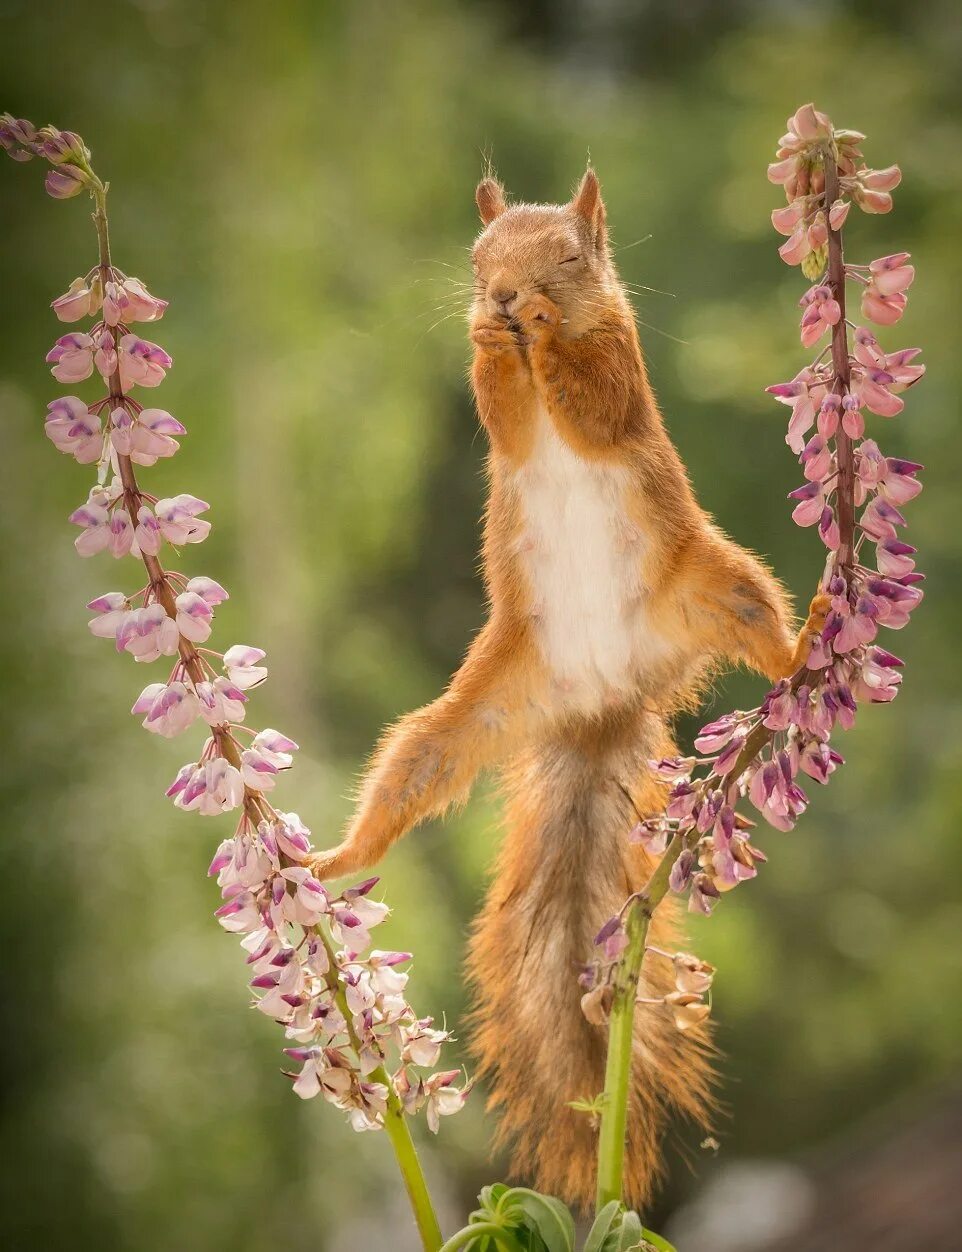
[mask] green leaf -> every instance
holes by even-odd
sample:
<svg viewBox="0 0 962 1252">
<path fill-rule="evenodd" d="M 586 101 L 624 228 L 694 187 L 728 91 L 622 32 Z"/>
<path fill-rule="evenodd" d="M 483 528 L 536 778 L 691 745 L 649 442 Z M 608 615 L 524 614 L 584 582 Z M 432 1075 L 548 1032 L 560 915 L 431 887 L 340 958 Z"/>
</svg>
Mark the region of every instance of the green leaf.
<svg viewBox="0 0 962 1252">
<path fill-rule="evenodd" d="M 482 1220 L 488 1220 L 498 1214 L 500 1200 L 509 1189 L 505 1183 L 495 1183 L 482 1188 L 478 1198 L 481 1206 L 481 1211 L 484 1215 Z"/>
<path fill-rule="evenodd" d="M 546 1252 L 574 1252 L 575 1227 L 573 1219 L 567 1207 L 557 1198 L 545 1196 L 526 1188 L 514 1188 L 501 1199 L 504 1205 L 510 1201 L 512 1212 L 521 1209 L 526 1227 L 539 1239 Z M 538 1243 L 532 1243 L 532 1252 L 538 1248 Z"/>
<path fill-rule="evenodd" d="M 622 1209 L 621 1203 L 616 1200 L 612 1200 L 598 1213 L 588 1234 L 584 1247 L 583 1252 L 605 1252 L 608 1235 L 620 1220 Z"/>
<path fill-rule="evenodd" d="M 633 1249 L 642 1249 L 643 1228 L 637 1213 L 629 1210 L 624 1213 L 618 1233 L 618 1240 L 614 1247 L 617 1252 L 632 1252 Z"/>
<path fill-rule="evenodd" d="M 661 1236 L 643 1227 L 642 1232 L 642 1236 L 646 1243 L 652 1247 L 657 1252 L 677 1252 L 674 1246 Z"/>
</svg>

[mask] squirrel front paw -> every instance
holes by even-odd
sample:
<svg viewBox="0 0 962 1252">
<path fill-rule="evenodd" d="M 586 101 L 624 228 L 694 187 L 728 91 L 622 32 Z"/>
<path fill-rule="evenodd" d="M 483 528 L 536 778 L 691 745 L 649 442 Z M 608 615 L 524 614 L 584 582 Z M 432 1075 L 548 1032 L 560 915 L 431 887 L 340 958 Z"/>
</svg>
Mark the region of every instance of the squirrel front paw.
<svg viewBox="0 0 962 1252">
<path fill-rule="evenodd" d="M 820 635 L 824 629 L 828 615 L 832 607 L 832 596 L 826 593 L 818 593 L 811 599 L 808 616 L 802 631 L 802 635 Z"/>
<path fill-rule="evenodd" d="M 322 882 L 354 872 L 358 867 L 349 847 L 344 843 L 339 846 L 311 856 L 306 863 L 313 877 Z"/>
<path fill-rule="evenodd" d="M 511 349 L 515 350 L 520 346 L 518 336 L 503 319 L 482 317 L 475 320 L 471 327 L 470 337 L 475 346 L 487 352 L 498 353 Z"/>
<path fill-rule="evenodd" d="M 514 316 L 514 320 L 520 328 L 526 342 L 530 343 L 540 341 L 552 336 L 561 322 L 561 312 L 558 306 L 546 296 L 539 292 L 530 297 Z"/>
</svg>

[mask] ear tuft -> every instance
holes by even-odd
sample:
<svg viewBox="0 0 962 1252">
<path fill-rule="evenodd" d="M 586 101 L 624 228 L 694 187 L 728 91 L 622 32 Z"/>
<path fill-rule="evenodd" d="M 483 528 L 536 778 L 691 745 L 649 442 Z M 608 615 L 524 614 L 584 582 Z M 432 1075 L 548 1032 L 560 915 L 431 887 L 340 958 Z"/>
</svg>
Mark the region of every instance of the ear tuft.
<svg viewBox="0 0 962 1252">
<path fill-rule="evenodd" d="M 572 207 L 575 213 L 583 219 L 590 229 L 596 247 L 603 248 L 606 243 L 606 212 L 602 198 L 599 180 L 593 168 L 589 166 L 582 179 L 572 201 Z"/>
<path fill-rule="evenodd" d="M 496 218 L 505 212 L 506 206 L 503 187 L 496 178 L 489 176 L 482 179 L 477 187 L 475 195 L 476 202 L 482 223 L 486 226 Z"/>
</svg>

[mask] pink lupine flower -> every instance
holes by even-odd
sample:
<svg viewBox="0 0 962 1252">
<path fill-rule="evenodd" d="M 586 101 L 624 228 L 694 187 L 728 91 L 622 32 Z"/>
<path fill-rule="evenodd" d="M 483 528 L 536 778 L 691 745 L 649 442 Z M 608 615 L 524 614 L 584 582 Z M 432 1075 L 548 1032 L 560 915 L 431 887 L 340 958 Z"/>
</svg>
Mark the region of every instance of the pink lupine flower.
<svg viewBox="0 0 962 1252">
<path fill-rule="evenodd" d="M 867 651 L 856 685 L 855 693 L 858 698 L 877 703 L 886 702 L 894 698 L 901 683 L 901 675 L 898 671 L 903 664 L 900 660 L 882 648 L 874 647 Z"/>
<path fill-rule="evenodd" d="M 440 1117 L 455 1114 L 463 1107 L 470 1090 L 470 1083 L 459 1089 L 454 1087 L 452 1083 L 459 1077 L 460 1071 L 454 1070 L 433 1074 L 424 1081 L 426 1117 L 428 1126 L 432 1133 L 438 1134 Z"/>
<path fill-rule="evenodd" d="M 809 482 L 789 493 L 789 498 L 798 501 L 791 515 L 794 522 L 801 527 L 807 527 L 815 525 L 821 522 L 825 507 L 825 498 L 823 486 L 818 482 Z"/>
<path fill-rule="evenodd" d="M 837 231 L 841 230 L 847 218 L 851 206 L 850 202 L 843 199 L 838 199 L 832 203 L 829 213 L 829 224 L 832 230 Z"/>
<path fill-rule="evenodd" d="M 49 195 L 56 199 L 68 199 L 80 193 L 88 184 L 88 179 L 82 170 L 72 164 L 62 164 L 48 171 L 45 178 L 45 188 Z"/>
<path fill-rule="evenodd" d="M 97 637 L 115 639 L 127 615 L 131 610 L 129 602 L 124 594 L 119 592 L 111 592 L 97 598 L 88 603 L 86 607 L 97 615 L 88 624 L 91 633 Z"/>
<path fill-rule="evenodd" d="M 828 237 L 828 229 L 824 212 L 818 211 L 808 228 L 808 241 L 812 250 L 816 251 L 826 244 Z"/>
<path fill-rule="evenodd" d="M 800 265 L 813 251 L 807 228 L 803 222 L 795 230 L 785 243 L 779 247 L 778 252 L 783 261 L 791 266 Z"/>
<path fill-rule="evenodd" d="M 126 278 L 119 282 L 111 281 L 105 284 L 103 297 L 104 319 L 111 327 L 121 323 L 148 322 L 159 320 L 167 307 L 168 302 L 154 298 L 137 278 Z"/>
<path fill-rule="evenodd" d="M 292 884 L 294 889 L 293 895 L 284 895 L 288 905 L 287 920 L 306 926 L 313 926 L 325 915 L 329 913 L 331 908 L 331 899 L 325 887 L 304 867 L 294 866 L 281 871 L 281 878 Z"/>
<path fill-rule="evenodd" d="M 182 681 L 175 681 L 168 684 L 156 683 L 147 685 L 130 711 L 135 715 L 145 714 L 142 724 L 147 730 L 167 738 L 172 738 L 188 729 L 196 719 L 200 711 L 197 697 Z"/>
<path fill-rule="evenodd" d="M 125 615 L 116 635 L 117 651 L 127 651 L 138 661 L 146 663 L 157 659 L 161 656 L 173 656 L 178 653 L 180 640 L 177 623 L 158 602 L 144 608 L 132 610 Z"/>
<path fill-rule="evenodd" d="M 866 188 L 859 183 L 853 191 L 853 197 L 855 201 L 864 212 L 871 214 L 884 214 L 890 212 L 893 206 L 892 196 L 888 192 Z"/>
<path fill-rule="evenodd" d="M 257 733 L 252 742 L 252 748 L 269 761 L 278 769 L 289 769 L 293 762 L 292 753 L 298 750 L 298 744 L 286 736 L 275 730 L 268 728 Z"/>
<path fill-rule="evenodd" d="M 773 730 L 785 730 L 790 727 L 797 716 L 797 700 L 792 690 L 790 682 L 786 679 L 769 693 L 762 707 L 764 715 L 762 721 L 765 726 Z"/>
<path fill-rule="evenodd" d="M 825 440 L 831 439 L 836 435 L 839 423 L 839 414 L 842 402 L 842 398 L 836 394 L 830 393 L 825 395 L 822 401 L 817 418 L 817 426 L 818 434 Z"/>
<path fill-rule="evenodd" d="M 245 715 L 246 695 L 225 677 L 218 677 L 211 681 L 198 682 L 195 686 L 196 696 L 199 703 L 199 711 L 204 720 L 211 726 L 243 722 Z"/>
<path fill-rule="evenodd" d="M 831 448 L 826 439 L 820 434 L 816 433 L 805 445 L 800 455 L 800 459 L 806 479 L 813 482 L 823 483 L 831 471 L 834 461 Z"/>
<path fill-rule="evenodd" d="M 801 341 L 804 346 L 809 347 L 815 344 L 822 335 L 839 321 L 841 314 L 840 306 L 833 296 L 831 287 L 823 284 L 811 287 L 801 299 L 800 304 L 805 311 L 801 320 Z"/>
<path fill-rule="evenodd" d="M 430 1068 L 438 1063 L 442 1045 L 452 1037 L 449 1032 L 432 1028 L 430 1023 L 432 1019 L 428 1018 L 401 1029 L 402 1048 L 401 1055 L 403 1063 L 414 1064 L 421 1067 Z"/>
<path fill-rule="evenodd" d="M 296 861 L 303 860 L 310 852 L 310 832 L 296 813 L 285 813 L 277 812 L 277 819 L 272 828 L 278 846 L 281 852 Z"/>
<path fill-rule="evenodd" d="M 721 750 L 717 757 L 712 771 L 720 777 L 725 776 L 737 763 L 741 755 L 748 733 L 742 728 L 732 739 L 726 747 Z"/>
<path fill-rule="evenodd" d="M 51 164 L 61 164 L 72 159 L 82 161 L 89 160 L 90 154 L 79 135 L 70 131 L 61 131 L 47 125 L 40 133 L 40 145 L 39 154 L 44 156 Z"/>
<path fill-rule="evenodd" d="M 862 369 L 855 385 L 855 393 L 869 411 L 879 416 L 889 417 L 896 416 L 904 407 L 904 402 L 890 390 L 890 384 L 895 381 L 893 375 L 884 370 L 876 369 Z"/>
<path fill-rule="evenodd" d="M 160 552 L 162 541 L 162 536 L 159 524 L 151 508 L 145 504 L 141 504 L 137 513 L 137 525 L 134 531 L 133 546 L 137 553 L 155 556 Z"/>
<path fill-rule="evenodd" d="M 837 551 L 841 542 L 841 536 L 836 513 L 829 505 L 824 505 L 818 525 L 819 534 L 826 547 L 833 551 Z"/>
<path fill-rule="evenodd" d="M 914 279 L 915 271 L 913 266 L 906 264 L 910 254 L 898 253 L 872 261 L 869 267 L 870 278 L 862 293 L 861 309 L 864 316 L 879 325 L 893 325 L 900 319 L 907 304 L 905 292 Z"/>
<path fill-rule="evenodd" d="M 793 155 L 782 160 L 768 165 L 767 176 L 770 181 L 778 185 L 785 185 L 796 176 L 799 164 Z"/>
<path fill-rule="evenodd" d="M 214 815 L 237 808 L 244 800 L 244 787 L 240 772 L 222 757 L 215 757 L 194 767 L 181 786 L 181 774 L 167 791 L 178 807 L 205 815 Z"/>
<path fill-rule="evenodd" d="M 773 211 L 771 215 L 772 224 L 776 231 L 785 236 L 789 236 L 793 234 L 805 215 L 805 202 L 799 198 L 784 207 Z"/>
<path fill-rule="evenodd" d="M 45 422 L 45 432 L 59 451 L 71 455 L 81 464 L 90 464 L 99 460 L 103 453 L 103 438 L 99 417 L 89 412 L 83 401 L 73 396 L 67 396 L 48 403 L 48 416 Z"/>
<path fill-rule="evenodd" d="M 186 583 L 186 591 L 199 595 L 209 606 L 213 608 L 229 599 L 229 595 L 225 588 L 215 580 L 206 576 L 195 576 Z"/>
<path fill-rule="evenodd" d="M 80 556 L 91 556 L 105 549 L 110 543 L 110 515 L 107 508 L 97 500 L 93 500 L 80 507 L 71 514 L 68 520 L 74 524 L 85 528 L 83 532 L 75 541 L 76 550 Z"/>
<path fill-rule="evenodd" d="M 676 757 L 653 759 L 648 760 L 649 768 L 659 777 L 666 781 L 675 782 L 683 780 L 687 781 L 693 768 L 697 762 L 697 757 Z"/>
<path fill-rule="evenodd" d="M 861 400 L 858 395 L 848 394 L 842 398 L 842 427 L 844 431 L 851 439 L 856 440 L 862 437 L 865 429 L 864 418 L 861 411 Z"/>
<path fill-rule="evenodd" d="M 185 591 L 176 597 L 176 628 L 184 638 L 194 643 L 204 643 L 209 637 L 212 629 L 213 609 L 203 597 L 192 591 Z"/>
<path fill-rule="evenodd" d="M 705 915 L 709 915 L 720 897 L 720 891 L 708 875 L 703 873 L 699 873 L 692 876 L 688 908 L 690 912 L 701 913 Z"/>
<path fill-rule="evenodd" d="M 93 350 L 93 364 L 106 384 L 116 372 L 118 364 L 118 357 L 113 336 L 106 328 L 92 334 Z"/>
<path fill-rule="evenodd" d="M 681 893 L 691 884 L 697 861 L 695 854 L 690 848 L 684 847 L 674 862 L 670 873 L 669 885 L 672 892 Z"/>
<path fill-rule="evenodd" d="M 59 338 L 46 357 L 46 362 L 52 365 L 51 373 L 60 382 L 67 383 L 83 381 L 93 373 L 93 363 L 94 341 L 89 334 L 72 332 Z"/>
<path fill-rule="evenodd" d="M 147 466 L 155 464 L 159 458 L 172 456 L 179 449 L 179 444 L 172 436 L 186 433 L 184 426 L 165 411 L 160 409 L 144 409 L 134 419 L 126 409 L 118 408 L 111 412 L 111 441 L 116 451 L 131 458 L 135 464 Z"/>
<path fill-rule="evenodd" d="M 100 307 L 102 300 L 102 292 L 98 275 L 90 284 L 83 278 L 76 278 L 70 285 L 68 291 L 53 301 L 51 306 L 59 320 L 66 323 L 72 322 L 95 314 Z"/>
<path fill-rule="evenodd" d="M 188 494 L 182 494 L 175 497 L 158 500 L 153 508 L 165 540 L 176 546 L 202 542 L 210 532 L 211 524 L 205 520 L 199 520 L 198 515 L 210 507 L 208 503 Z"/>
<path fill-rule="evenodd" d="M 836 654 L 845 654 L 873 641 L 877 633 L 876 616 L 873 604 L 861 596 L 854 609 L 845 597 L 836 597 L 834 604 L 835 622 L 831 625 L 834 632 L 831 640 L 833 649 Z"/>
<path fill-rule="evenodd" d="M 811 368 L 806 367 L 791 382 L 769 386 L 765 390 L 780 402 L 791 406 L 793 410 L 786 441 L 796 454 L 800 453 L 805 442 L 805 436 L 815 421 L 816 405 L 820 405 L 827 391 L 826 385 L 820 381 Z"/>
<path fill-rule="evenodd" d="M 239 886 L 225 890 L 225 903 L 215 913 L 219 923 L 225 930 L 235 933 L 244 933 L 254 929 L 260 922 L 261 915 L 254 894 Z M 193 771 L 194 766 L 186 766 L 175 782 L 179 782 L 184 770 Z M 167 794 L 171 794 L 170 788 Z"/>
<path fill-rule="evenodd" d="M 712 753 L 722 748 L 729 743 L 738 728 L 739 722 L 737 716 L 733 714 L 729 714 L 702 727 L 694 741 L 696 749 L 702 753 Z M 694 763 L 694 759 L 688 758 L 688 767 L 684 774 L 678 776 L 687 778 L 691 771 L 691 767 Z"/>
<path fill-rule="evenodd" d="M 113 551 L 115 544 L 112 534 L 110 511 L 122 494 L 122 486 L 116 480 L 105 486 L 96 485 L 90 490 L 87 502 L 70 515 L 69 522 L 84 528 L 83 533 L 74 542 L 79 555 L 87 557 L 109 548 Z"/>
<path fill-rule="evenodd" d="M 35 153 L 38 137 L 36 129 L 27 119 L 18 119 L 7 113 L 0 115 L 0 145 L 12 159 L 19 161 L 30 161 Z"/>
<path fill-rule="evenodd" d="M 885 355 L 882 366 L 891 377 L 893 381 L 886 385 L 891 392 L 899 393 L 912 386 L 920 380 L 925 373 L 926 366 L 910 364 L 919 354 L 921 350 L 916 348 L 902 350 Z"/>
<path fill-rule="evenodd" d="M 133 334 L 126 334 L 120 338 L 118 345 L 119 355 L 120 379 L 122 387 L 126 390 L 135 385 L 146 387 L 157 387 L 163 380 L 167 370 L 172 366 L 172 358 L 160 347 Z"/>
<path fill-rule="evenodd" d="M 344 907 L 334 906 L 331 918 L 331 930 L 337 941 L 343 943 L 354 955 L 363 952 L 370 946 L 371 941 L 370 930 L 384 920 L 389 912 L 387 905 L 361 898 L 349 899 Z"/>
<path fill-rule="evenodd" d="M 893 165 L 880 170 L 864 170 L 859 173 L 858 178 L 863 187 L 873 190 L 888 192 L 894 190 L 901 182 L 901 171 L 899 165 Z"/>
<path fill-rule="evenodd" d="M 246 691 L 260 684 L 267 676 L 267 668 L 258 664 L 267 655 L 262 649 L 239 644 L 231 647 L 224 653 L 223 662 L 230 680 L 241 689 Z"/>
</svg>

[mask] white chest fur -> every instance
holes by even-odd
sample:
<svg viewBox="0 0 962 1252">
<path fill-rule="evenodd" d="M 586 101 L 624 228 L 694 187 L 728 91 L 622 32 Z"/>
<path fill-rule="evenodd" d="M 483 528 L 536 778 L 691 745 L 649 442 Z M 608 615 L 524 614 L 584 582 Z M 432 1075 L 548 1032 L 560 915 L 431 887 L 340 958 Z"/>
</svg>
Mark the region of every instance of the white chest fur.
<svg viewBox="0 0 962 1252">
<path fill-rule="evenodd" d="M 625 510 L 627 470 L 581 459 L 560 437 L 546 414 L 539 416 L 534 452 L 516 476 L 524 522 L 519 555 L 529 580 L 535 626 L 546 664 L 561 691 L 577 703 L 590 705 L 630 686 L 644 647 L 644 590 L 641 579 L 645 550 L 645 535 L 632 523 Z"/>
</svg>

